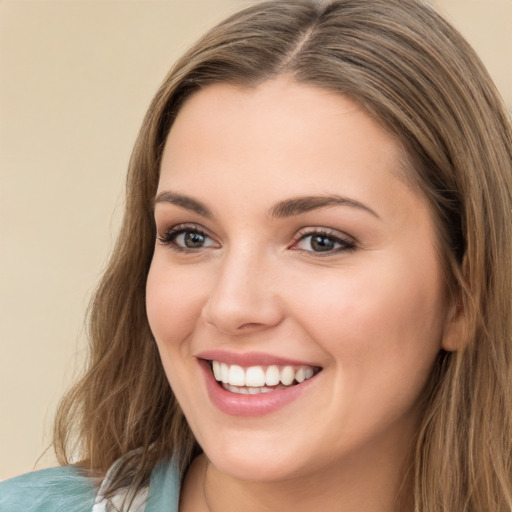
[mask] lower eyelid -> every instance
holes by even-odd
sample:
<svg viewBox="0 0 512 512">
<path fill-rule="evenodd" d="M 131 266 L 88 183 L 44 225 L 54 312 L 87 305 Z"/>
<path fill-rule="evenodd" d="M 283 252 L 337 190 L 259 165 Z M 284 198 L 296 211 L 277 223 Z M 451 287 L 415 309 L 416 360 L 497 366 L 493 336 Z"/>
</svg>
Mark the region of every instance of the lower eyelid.
<svg viewBox="0 0 512 512">
<path fill-rule="evenodd" d="M 344 239 L 340 239 L 332 237 L 328 237 L 338 246 L 330 250 L 324 251 L 332 253 L 345 250 L 349 250 L 355 248 L 355 244 L 352 242 Z M 317 251 L 305 249 L 298 249 L 306 252 L 319 253 L 323 251 Z M 296 245 L 301 242 L 307 239 L 309 237 L 307 236 L 297 241 L 294 245 Z"/>
<path fill-rule="evenodd" d="M 206 231 L 195 225 L 180 224 L 169 228 L 170 229 L 163 230 L 163 234 L 158 233 L 157 240 L 163 245 L 177 252 L 195 253 L 203 249 L 208 249 L 220 246 L 213 237 L 209 235 Z M 204 245 L 199 247 L 188 247 L 184 244 L 178 243 L 177 240 L 180 236 L 187 233 L 195 233 L 204 237 L 205 241 Z"/>
<path fill-rule="evenodd" d="M 355 245 L 355 240 L 351 237 L 342 233 L 333 232 L 329 230 L 315 229 L 317 230 L 306 231 L 302 231 L 297 234 L 294 238 L 294 242 L 296 243 L 308 237 L 317 236 L 321 236 L 329 238 L 337 242 L 347 244 L 351 244 Z"/>
</svg>

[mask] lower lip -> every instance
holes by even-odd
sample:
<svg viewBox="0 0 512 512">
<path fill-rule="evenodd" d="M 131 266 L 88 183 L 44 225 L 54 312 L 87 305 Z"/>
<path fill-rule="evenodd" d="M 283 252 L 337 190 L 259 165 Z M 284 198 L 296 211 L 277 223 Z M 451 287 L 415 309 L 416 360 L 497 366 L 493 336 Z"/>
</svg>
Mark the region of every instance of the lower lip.
<svg viewBox="0 0 512 512">
<path fill-rule="evenodd" d="M 207 389 L 211 400 L 218 409 L 227 414 L 235 416 L 260 416 L 272 413 L 284 407 L 295 400 L 314 383 L 318 374 L 308 380 L 285 389 L 277 389 L 271 392 L 254 395 L 248 395 L 230 392 L 226 390 L 218 383 L 214 377 L 208 362 L 204 360 L 198 360 L 205 379 Z"/>
</svg>

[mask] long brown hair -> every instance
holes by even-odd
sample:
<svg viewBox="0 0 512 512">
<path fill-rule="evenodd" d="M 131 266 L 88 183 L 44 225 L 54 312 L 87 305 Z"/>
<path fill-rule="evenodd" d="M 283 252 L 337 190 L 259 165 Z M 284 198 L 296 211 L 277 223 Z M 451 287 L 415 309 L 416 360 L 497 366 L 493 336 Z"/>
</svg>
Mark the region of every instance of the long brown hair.
<svg viewBox="0 0 512 512">
<path fill-rule="evenodd" d="M 79 453 L 82 466 L 92 474 L 102 475 L 117 458 L 133 452 L 113 482 L 111 491 L 129 483 L 136 488 L 144 485 L 157 461 L 174 457 L 183 470 L 200 450 L 168 385 L 145 313 L 145 285 L 156 236 L 152 210 L 164 142 L 184 100 L 211 83 L 225 82 L 250 87 L 284 73 L 299 82 L 333 90 L 351 97 L 400 140 L 407 153 L 407 179 L 427 197 L 436 221 L 440 258 L 451 291 L 465 320 L 466 334 L 457 351 L 440 353 L 425 392 L 424 415 L 412 455 L 415 509 L 422 512 L 503 511 L 512 509 L 512 360 L 512 130 L 509 116 L 482 63 L 458 32 L 420 0 L 337 0 L 326 2 L 276 0 L 257 4 L 229 18 L 207 33 L 172 69 L 150 105 L 137 140 L 128 171 L 125 215 L 118 242 L 92 304 L 89 320 L 90 359 L 85 377 L 63 398 L 56 420 L 54 444 L 61 464 L 68 463 L 70 453 Z"/>
</svg>

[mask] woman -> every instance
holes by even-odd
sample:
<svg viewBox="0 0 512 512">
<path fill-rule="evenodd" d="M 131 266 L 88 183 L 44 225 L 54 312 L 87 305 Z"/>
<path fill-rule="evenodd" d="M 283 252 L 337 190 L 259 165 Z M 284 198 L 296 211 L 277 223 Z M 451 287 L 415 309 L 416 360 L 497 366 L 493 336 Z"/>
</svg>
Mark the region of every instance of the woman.
<svg viewBox="0 0 512 512">
<path fill-rule="evenodd" d="M 111 262 L 96 295 L 90 320 L 91 360 L 87 374 L 63 401 L 56 421 L 55 448 L 64 467 L 26 475 L 0 485 L 0 510 L 74 510 L 219 511 L 280 510 L 451 511 L 511 511 L 510 339 L 512 334 L 511 219 L 512 131 L 508 115 L 482 64 L 458 33 L 423 3 L 413 0 L 346 0 L 320 4 L 304 1 L 262 3 L 233 16 L 207 34 L 173 68 L 149 108 L 129 166 L 125 220 Z M 78 452 L 80 463 L 67 465 Z"/>
</svg>

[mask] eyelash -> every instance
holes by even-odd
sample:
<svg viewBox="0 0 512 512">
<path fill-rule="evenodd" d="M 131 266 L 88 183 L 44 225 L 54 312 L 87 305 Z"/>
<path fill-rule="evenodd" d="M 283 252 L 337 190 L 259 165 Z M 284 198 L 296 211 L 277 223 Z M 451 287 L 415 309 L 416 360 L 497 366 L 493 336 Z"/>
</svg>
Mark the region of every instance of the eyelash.
<svg viewBox="0 0 512 512">
<path fill-rule="evenodd" d="M 207 239 L 212 239 L 209 235 L 195 225 L 184 224 L 180 224 L 172 227 L 163 234 L 158 236 L 158 240 L 164 245 L 169 246 L 173 250 L 180 252 L 194 252 L 204 247 L 196 248 L 192 248 L 180 246 L 176 242 L 177 237 L 182 234 L 189 233 L 200 235 Z"/>
<path fill-rule="evenodd" d="M 356 244 L 352 239 L 341 236 L 331 231 L 323 229 L 314 228 L 312 229 L 302 230 L 297 234 L 291 247 L 291 249 L 307 253 L 311 253 L 318 257 L 328 257 L 339 253 L 352 251 L 356 249 Z M 298 243 L 308 238 L 309 237 L 318 237 L 327 239 L 339 245 L 337 248 L 324 251 L 316 251 L 294 248 Z"/>
<path fill-rule="evenodd" d="M 299 231 L 295 237 L 292 244 L 289 248 L 304 253 L 313 254 L 317 257 L 327 257 L 342 252 L 348 252 L 356 249 L 356 243 L 351 239 L 342 237 L 329 230 L 313 228 Z M 188 233 L 200 235 L 206 239 L 213 240 L 209 235 L 195 225 L 185 224 L 181 224 L 172 227 L 163 234 L 158 236 L 158 240 L 164 245 L 168 246 L 173 250 L 179 252 L 195 252 L 201 249 L 209 247 L 205 246 L 195 248 L 178 245 L 176 242 L 177 237 L 182 234 Z M 296 247 L 300 242 L 305 240 L 309 237 L 316 237 L 327 239 L 335 244 L 339 244 L 339 247 L 322 251 L 316 251 L 303 249 Z"/>
</svg>

